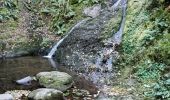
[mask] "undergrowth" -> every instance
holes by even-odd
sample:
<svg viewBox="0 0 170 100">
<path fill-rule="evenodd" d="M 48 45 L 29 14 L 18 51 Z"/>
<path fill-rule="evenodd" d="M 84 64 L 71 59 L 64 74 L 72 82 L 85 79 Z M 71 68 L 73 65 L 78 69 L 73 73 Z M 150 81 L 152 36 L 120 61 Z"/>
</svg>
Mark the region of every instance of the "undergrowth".
<svg viewBox="0 0 170 100">
<path fill-rule="evenodd" d="M 165 84 L 170 81 L 169 80 L 170 76 L 166 79 L 165 79 L 163 74 L 170 73 L 165 70 L 170 66 L 170 33 L 170 14 L 168 10 L 168 6 L 170 5 L 169 1 L 165 0 L 158 0 L 158 3 L 153 0 L 130 0 L 129 3 L 127 18 L 124 36 L 123 38 L 122 45 L 120 52 L 122 53 L 120 58 L 119 61 L 119 65 L 122 68 L 128 67 L 132 68 L 131 72 L 129 72 L 129 76 L 134 75 L 140 83 L 142 88 L 145 88 L 137 91 L 142 92 L 143 92 L 145 97 L 160 99 L 165 99 L 170 98 L 170 90 L 169 85 Z"/>
<path fill-rule="evenodd" d="M 15 49 L 17 50 L 19 49 L 17 48 L 26 50 L 31 49 L 35 49 L 41 51 L 39 52 L 46 50 L 51 47 L 53 43 L 63 36 L 66 35 L 70 28 L 74 26 L 79 20 L 83 19 L 84 16 L 83 16 L 82 12 L 84 8 L 91 6 L 95 4 L 100 4 L 106 1 L 104 0 L 1 0 L 0 3 L 0 25 L 2 29 L 0 31 L 0 43 L 0 48 L 2 52 L 10 51 Z M 2 46 L 4 45 L 4 42 L 6 46 Z M 32 51 L 36 51 L 34 50 L 29 50 Z"/>
<path fill-rule="evenodd" d="M 11 19 L 17 20 L 18 19 L 18 15 L 17 17 L 18 13 L 18 8 L 17 7 L 18 3 L 17 5 L 17 0 L 3 0 L 1 1 L 0 2 L 0 22 L 4 22 Z"/>
<path fill-rule="evenodd" d="M 85 7 L 95 4 L 105 2 L 102 0 L 35 0 L 31 2 L 26 2 L 25 4 L 26 6 L 29 10 L 39 14 L 40 15 L 42 15 L 43 19 L 50 21 L 50 28 L 53 33 L 57 35 L 63 35 L 68 31 L 70 27 L 74 22 L 82 18 L 83 17 L 82 12 L 79 12 Z"/>
</svg>

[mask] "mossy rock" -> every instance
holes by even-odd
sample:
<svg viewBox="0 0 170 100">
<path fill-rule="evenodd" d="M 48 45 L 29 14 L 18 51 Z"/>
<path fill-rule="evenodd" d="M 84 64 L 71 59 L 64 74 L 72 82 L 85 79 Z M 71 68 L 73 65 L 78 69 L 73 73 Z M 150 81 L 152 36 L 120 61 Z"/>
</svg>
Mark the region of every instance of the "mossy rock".
<svg viewBox="0 0 170 100">
<path fill-rule="evenodd" d="M 47 88 L 52 88 L 57 89 L 61 91 L 65 91 L 72 86 L 73 82 L 73 78 L 68 74 L 63 72 L 53 71 L 49 72 L 41 72 L 36 75 L 36 77 L 38 80 L 40 84 L 41 85 Z"/>
<path fill-rule="evenodd" d="M 31 92 L 28 96 L 29 99 L 34 100 L 64 100 L 63 93 L 60 91 L 55 89 L 41 88 L 36 90 L 35 90 Z"/>
</svg>

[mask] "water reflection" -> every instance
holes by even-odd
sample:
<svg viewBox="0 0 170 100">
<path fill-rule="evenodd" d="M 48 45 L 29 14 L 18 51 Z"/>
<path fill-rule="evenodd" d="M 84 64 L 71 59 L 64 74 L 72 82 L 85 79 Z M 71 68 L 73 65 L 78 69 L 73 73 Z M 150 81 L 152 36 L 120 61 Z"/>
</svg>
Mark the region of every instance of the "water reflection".
<svg viewBox="0 0 170 100">
<path fill-rule="evenodd" d="M 48 58 L 48 60 L 50 64 L 52 67 L 57 69 L 57 66 L 59 66 L 59 64 L 51 58 Z"/>
<path fill-rule="evenodd" d="M 40 87 L 38 83 L 34 81 L 29 85 L 28 86 L 20 85 L 16 84 L 16 80 L 19 80 L 25 77 L 30 76 L 30 77 L 34 76 L 38 73 L 44 71 L 49 71 L 56 70 L 53 68 L 49 66 L 51 66 L 46 59 L 42 59 L 41 57 L 19 57 L 21 58 L 9 59 L 8 59 L 1 61 L 0 66 L 0 91 L 1 93 L 6 91 L 7 90 L 25 89 L 32 90 L 37 88 Z"/>
</svg>

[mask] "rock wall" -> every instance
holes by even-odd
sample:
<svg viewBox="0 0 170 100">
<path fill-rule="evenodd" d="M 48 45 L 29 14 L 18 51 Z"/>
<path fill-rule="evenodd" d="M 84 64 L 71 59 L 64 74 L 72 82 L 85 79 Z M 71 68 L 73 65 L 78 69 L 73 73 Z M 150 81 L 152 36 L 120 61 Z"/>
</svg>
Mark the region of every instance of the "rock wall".
<svg viewBox="0 0 170 100">
<path fill-rule="evenodd" d="M 107 39 L 113 35 L 113 31 L 116 31 L 115 27 L 119 27 L 119 25 L 121 17 L 119 16 L 119 17 L 115 15 L 116 13 L 112 11 L 114 10 L 103 9 L 98 17 L 94 18 L 90 18 L 74 29 L 72 31 L 59 47 L 57 51 L 56 58 L 62 63 L 66 65 L 79 67 L 88 66 L 95 63 L 97 58 L 104 46 L 103 40 Z M 109 30 L 105 30 L 108 29 L 109 27 Z M 122 14 L 118 14 L 120 15 Z M 113 24 L 112 22 L 113 20 Z"/>
</svg>

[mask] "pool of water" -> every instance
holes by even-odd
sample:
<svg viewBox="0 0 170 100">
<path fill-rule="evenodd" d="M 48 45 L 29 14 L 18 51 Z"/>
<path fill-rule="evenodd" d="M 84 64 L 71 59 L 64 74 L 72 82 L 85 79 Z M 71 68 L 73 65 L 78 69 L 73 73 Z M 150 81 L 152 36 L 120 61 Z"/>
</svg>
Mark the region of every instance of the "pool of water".
<svg viewBox="0 0 170 100">
<path fill-rule="evenodd" d="M 111 69 L 111 71 L 102 71 L 104 67 L 79 67 L 63 66 L 57 63 L 56 62 L 55 60 L 51 59 L 46 59 L 42 57 L 20 57 L 18 58 L 6 59 L 2 61 L 1 59 L 0 62 L 0 93 L 3 93 L 9 90 L 34 90 L 41 87 L 36 81 L 33 81 L 31 85 L 22 85 L 16 84 L 16 80 L 18 80 L 28 76 L 35 76 L 37 73 L 45 71 L 52 71 L 56 70 L 70 74 L 74 79 L 74 84 L 73 88 L 75 87 L 79 89 L 81 89 L 88 90 L 91 95 L 96 94 L 102 89 L 106 86 L 110 86 L 115 82 L 114 78 L 115 74 L 113 71 L 115 69 Z M 68 98 L 73 98 L 72 96 Z"/>
<path fill-rule="evenodd" d="M 56 70 L 60 71 L 65 72 L 73 76 L 74 77 L 75 85 L 77 88 L 81 89 L 85 89 L 89 91 L 91 95 L 97 93 L 97 88 L 90 80 L 86 80 L 83 76 L 78 75 L 75 71 L 71 70 L 67 67 L 62 66 L 57 64 L 54 60 L 50 59 L 46 59 L 41 57 L 18 57 L 20 58 L 15 58 L 3 60 L 4 61 L 0 60 L 0 93 L 4 93 L 5 91 L 12 90 L 32 90 L 42 87 L 36 82 L 32 82 L 32 84 L 30 85 L 22 85 L 16 84 L 16 80 L 18 80 L 28 76 L 35 76 L 37 73 L 45 71 L 52 71 Z"/>
<path fill-rule="evenodd" d="M 52 67 L 49 66 L 51 66 L 48 61 L 47 59 L 44 59 L 40 57 L 21 57 L 19 58 L 11 59 L 7 59 L 2 61 L 1 59 L 0 64 L 0 91 L 1 93 L 6 91 L 8 90 L 25 89 L 32 90 L 37 88 L 40 87 L 37 83 L 38 82 L 32 82 L 32 85 L 25 86 L 21 85 L 17 85 L 15 81 L 23 78 L 29 76 L 34 76 L 38 73 L 44 71 L 51 71 L 56 69 Z"/>
</svg>

